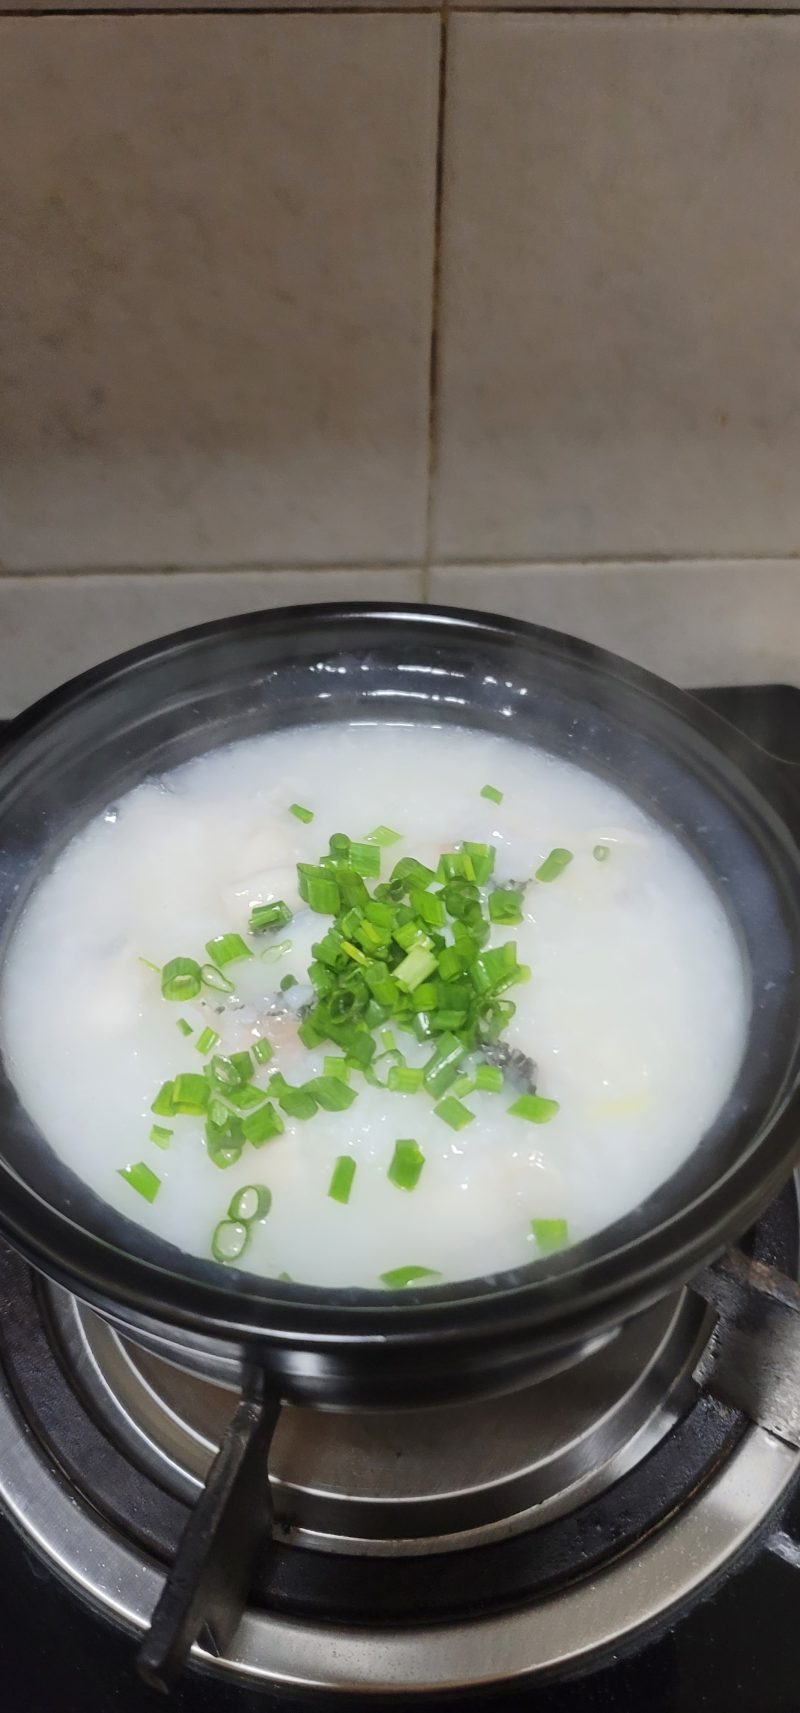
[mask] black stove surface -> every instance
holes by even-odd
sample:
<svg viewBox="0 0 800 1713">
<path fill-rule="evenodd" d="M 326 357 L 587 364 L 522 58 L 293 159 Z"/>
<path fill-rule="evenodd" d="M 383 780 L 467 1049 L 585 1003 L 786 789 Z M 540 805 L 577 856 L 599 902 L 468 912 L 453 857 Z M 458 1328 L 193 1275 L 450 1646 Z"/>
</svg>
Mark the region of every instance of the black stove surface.
<svg viewBox="0 0 800 1713">
<path fill-rule="evenodd" d="M 797 1713 L 800 1706 L 800 1637 L 796 1617 L 800 1583 L 800 1485 L 741 1567 L 661 1636 L 571 1682 L 531 1683 L 518 1691 L 503 1690 L 482 1698 L 479 1705 L 501 1709 L 528 1706 L 544 1713 L 620 1713 L 647 1707 L 648 1713 Z M 0 1682 L 9 1713 L 153 1713 L 165 1705 L 163 1696 L 144 1687 L 135 1675 L 133 1639 L 94 1614 L 43 1565 L 6 1519 L 0 1517 Z M 782 686 L 704 690 L 707 703 L 779 757 L 800 763 L 800 689 Z M 310 1697 L 246 1690 L 191 1672 L 171 1694 L 176 1713 L 270 1713 L 311 1708 Z M 340 1698 L 313 1699 L 313 1706 L 345 1706 Z M 428 1708 L 453 1707 L 453 1699 L 418 1702 Z"/>
</svg>

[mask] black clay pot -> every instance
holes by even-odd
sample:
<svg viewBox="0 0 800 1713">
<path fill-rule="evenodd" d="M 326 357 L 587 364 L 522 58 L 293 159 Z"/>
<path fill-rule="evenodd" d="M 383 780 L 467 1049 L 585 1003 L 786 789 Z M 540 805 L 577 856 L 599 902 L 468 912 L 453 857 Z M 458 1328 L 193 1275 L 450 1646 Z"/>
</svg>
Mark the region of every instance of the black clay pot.
<svg viewBox="0 0 800 1713">
<path fill-rule="evenodd" d="M 574 1356 L 688 1278 L 747 1228 L 790 1175 L 800 1144 L 800 789 L 792 774 L 690 698 L 644 672 L 569 637 L 493 617 L 431 608 L 354 605 L 286 609 L 204 626 L 131 653 L 63 687 L 16 721 L 0 754 L 0 946 L 4 944 L 31 888 L 75 831 L 117 795 L 144 777 L 235 738 L 302 723 L 397 714 L 502 732 L 569 758 L 617 783 L 681 838 L 714 882 L 736 927 L 753 992 L 749 1039 L 737 1084 L 708 1134 L 684 1167 L 628 1218 L 557 1257 L 500 1275 L 401 1295 L 283 1285 L 187 1256 L 113 1212 L 58 1161 L 0 1073 L 0 1228 L 35 1266 L 188 1365 L 233 1379 L 245 1364 L 260 1366 L 283 1395 L 331 1405 L 415 1403 L 506 1389 Z"/>
</svg>

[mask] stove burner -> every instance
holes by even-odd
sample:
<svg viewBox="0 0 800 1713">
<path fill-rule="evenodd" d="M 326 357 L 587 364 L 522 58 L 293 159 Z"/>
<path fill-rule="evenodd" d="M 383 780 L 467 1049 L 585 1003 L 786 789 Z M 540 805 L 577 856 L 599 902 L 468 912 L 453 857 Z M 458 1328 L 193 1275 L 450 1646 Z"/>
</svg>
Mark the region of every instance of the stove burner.
<svg viewBox="0 0 800 1713">
<path fill-rule="evenodd" d="M 603 1348 L 570 1369 L 499 1400 L 398 1413 L 334 1412 L 284 1407 L 269 1452 L 275 1520 L 285 1542 L 326 1551 L 399 1556 L 458 1550 L 541 1526 L 603 1491 L 652 1451 L 693 1400 L 691 1374 L 709 1338 L 712 1317 L 697 1298 L 685 1292 L 658 1304 Z M 93 1414 L 128 1458 L 178 1499 L 195 1502 L 235 1408 L 235 1394 L 185 1372 L 139 1347 L 61 1289 L 47 1286 L 51 1321 L 65 1364 L 76 1372 Z"/>
<path fill-rule="evenodd" d="M 280 1525 L 257 1565 L 241 1622 L 229 1588 L 220 1602 L 219 1561 L 205 1549 L 231 1523 L 216 1473 L 192 1512 L 217 1444 L 235 1410 L 238 1449 L 226 1488 L 247 1521 L 247 1456 L 259 1491 L 265 1489 L 263 1447 L 242 1422 L 249 1409 L 257 1431 L 259 1406 L 252 1407 L 138 1349 L 65 1294 L 37 1284 L 20 1259 L 0 1248 L 0 1433 L 4 1440 L 0 1500 L 49 1565 L 99 1607 L 143 1633 L 160 1603 L 160 1627 L 146 1644 L 158 1679 L 162 1660 L 175 1660 L 204 1615 L 212 1626 L 192 1655 L 208 1669 L 243 1681 L 338 1689 L 349 1695 L 458 1690 L 577 1666 L 662 1623 L 734 1564 L 778 1506 L 800 1465 L 798 1449 L 700 1389 L 720 1337 L 709 1339 L 710 1313 L 692 1292 L 662 1304 L 575 1369 L 492 1404 L 387 1417 L 283 1410 L 271 1456 L 271 1487 Z M 797 1274 L 797 1205 L 789 1190 L 757 1227 L 751 1247 L 755 1259 Z M 181 1577 L 169 1574 L 180 1548 Z"/>
</svg>

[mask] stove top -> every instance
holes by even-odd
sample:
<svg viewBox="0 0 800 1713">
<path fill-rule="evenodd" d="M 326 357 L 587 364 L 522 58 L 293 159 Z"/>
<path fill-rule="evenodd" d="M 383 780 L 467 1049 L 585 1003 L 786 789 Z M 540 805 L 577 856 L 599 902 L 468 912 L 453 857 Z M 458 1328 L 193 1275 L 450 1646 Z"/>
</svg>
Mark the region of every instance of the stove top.
<svg viewBox="0 0 800 1713">
<path fill-rule="evenodd" d="M 715 1348 L 709 1302 L 748 1288 L 735 1272 L 659 1305 L 613 1342 L 569 1371 L 501 1401 L 383 1418 L 284 1409 L 269 1453 L 277 1547 L 258 1565 L 247 1613 L 230 1650 L 255 1688 L 192 1668 L 172 1689 L 172 1705 L 184 1713 L 272 1713 L 280 1707 L 410 1705 L 401 1688 L 536 1672 L 521 1688 L 484 1691 L 479 1704 L 499 1708 L 532 1705 L 546 1713 L 601 1713 L 646 1704 L 656 1713 L 795 1713 L 800 1702 L 800 1648 L 793 1619 L 800 1567 L 800 1457 L 793 1396 L 777 1398 L 778 1420 L 768 1422 L 740 1387 L 741 1346 Z M 0 1515 L 0 1673 L 12 1713 L 143 1713 L 165 1703 L 136 1676 L 134 1631 L 146 1623 L 236 1404 L 235 1396 L 188 1376 L 131 1344 L 61 1290 L 37 1283 L 16 1256 L 0 1246 L 0 1492 L 17 1523 Z M 800 691 L 787 686 L 703 691 L 706 701 L 777 755 L 800 762 Z M 751 1258 L 798 1277 L 798 1198 L 791 1187 L 752 1234 Z M 339 1694 L 259 1685 L 273 1667 L 279 1677 L 340 1688 Z M 380 1684 L 380 1698 L 340 1693 L 348 1682 Z M 453 1697 L 432 1691 L 412 1705 L 453 1706 Z"/>
</svg>

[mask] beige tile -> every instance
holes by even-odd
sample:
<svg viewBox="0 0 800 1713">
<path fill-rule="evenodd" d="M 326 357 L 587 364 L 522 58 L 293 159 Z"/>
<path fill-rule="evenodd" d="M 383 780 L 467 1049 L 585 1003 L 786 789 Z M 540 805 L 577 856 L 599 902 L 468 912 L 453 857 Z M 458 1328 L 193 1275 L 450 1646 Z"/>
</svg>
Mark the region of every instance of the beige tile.
<svg viewBox="0 0 800 1713">
<path fill-rule="evenodd" d="M 426 504 L 428 374 L 439 25 L 433 16 L 195 16 L 0 18 L 0 353 L 0 562 L 8 569 L 409 560 L 421 551 Z"/>
<path fill-rule="evenodd" d="M 569 558 L 730 555 L 782 556 L 800 549 L 800 405 L 796 380 L 800 341 L 800 244 L 796 241 L 800 170 L 800 17 L 575 16 L 457 16 L 451 23 L 447 94 L 441 353 L 440 473 L 436 513 L 437 557 Z"/>
<path fill-rule="evenodd" d="M 343 600 L 420 600 L 421 574 L 412 568 L 374 572 L 341 570 L 147 574 L 0 578 L 0 718 L 7 718 L 60 682 L 115 654 L 181 628 L 238 613 L 293 604 Z"/>
<path fill-rule="evenodd" d="M 655 565 L 580 565 L 454 566 L 432 572 L 431 599 L 443 603 L 498 612 L 576 635 L 630 659 L 682 685 L 772 682 L 800 683 L 800 561 L 717 561 Z"/>
</svg>

